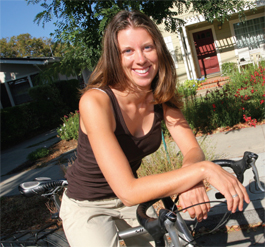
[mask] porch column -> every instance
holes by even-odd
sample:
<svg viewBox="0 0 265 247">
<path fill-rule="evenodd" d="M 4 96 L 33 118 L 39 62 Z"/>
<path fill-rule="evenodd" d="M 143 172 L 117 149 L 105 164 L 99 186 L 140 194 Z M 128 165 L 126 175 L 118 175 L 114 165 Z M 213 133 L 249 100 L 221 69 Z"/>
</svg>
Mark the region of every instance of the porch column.
<svg viewBox="0 0 265 247">
<path fill-rule="evenodd" d="M 191 77 L 191 73 L 190 69 L 189 62 L 187 59 L 187 53 L 185 48 L 183 47 L 185 47 L 183 43 L 183 37 L 181 32 L 177 31 L 180 42 L 180 45 L 183 58 L 185 67 L 187 74 L 189 80 Z"/>
<path fill-rule="evenodd" d="M 192 58 L 190 46 L 187 35 L 186 27 L 185 25 L 183 29 L 182 27 L 183 33 L 183 35 L 187 46 L 188 58 L 189 62 L 190 60 L 191 70 L 191 75 L 192 77 L 190 78 L 195 79 L 196 79 L 196 74 L 194 64 L 193 58 Z"/>
<path fill-rule="evenodd" d="M 30 87 L 33 87 L 33 84 L 31 79 L 29 75 L 28 74 L 27 78 L 29 82 Z"/>
<path fill-rule="evenodd" d="M 15 106 L 15 102 L 14 102 L 12 94 L 9 87 L 8 82 L 4 82 L 4 84 L 6 88 L 8 96 L 10 100 L 10 102 L 12 107 Z"/>
</svg>

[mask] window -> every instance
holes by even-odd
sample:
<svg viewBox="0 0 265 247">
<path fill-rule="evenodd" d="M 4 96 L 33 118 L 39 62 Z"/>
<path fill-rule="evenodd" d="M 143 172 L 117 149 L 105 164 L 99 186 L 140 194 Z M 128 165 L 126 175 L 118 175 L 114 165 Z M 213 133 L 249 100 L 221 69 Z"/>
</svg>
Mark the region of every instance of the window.
<svg viewBox="0 0 265 247">
<path fill-rule="evenodd" d="M 29 81 L 28 81 L 27 77 L 25 77 L 20 79 L 8 82 L 9 87 L 11 91 L 15 104 L 17 105 L 31 101 L 32 101 L 31 97 L 29 96 L 28 91 L 30 87 Z"/>
<path fill-rule="evenodd" d="M 253 19 L 243 22 L 234 23 L 233 25 L 235 33 L 236 38 L 236 42 L 238 49 L 246 47 L 249 47 L 250 50 L 259 48 L 261 43 L 265 43 L 264 38 L 265 21 L 265 17 L 261 17 L 259 18 Z"/>
<path fill-rule="evenodd" d="M 164 37 L 164 40 L 166 44 L 168 51 L 170 52 L 175 65 L 175 68 L 178 68 L 177 61 L 175 53 L 174 48 L 172 41 L 171 36 L 167 36 L 169 37 Z"/>
</svg>

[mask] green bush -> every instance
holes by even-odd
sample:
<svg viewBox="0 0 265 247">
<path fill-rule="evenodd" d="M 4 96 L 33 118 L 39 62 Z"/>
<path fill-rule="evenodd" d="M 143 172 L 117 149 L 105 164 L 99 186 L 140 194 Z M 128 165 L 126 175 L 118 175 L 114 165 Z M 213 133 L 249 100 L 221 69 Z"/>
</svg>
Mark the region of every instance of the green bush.
<svg viewBox="0 0 265 247">
<path fill-rule="evenodd" d="M 56 101 L 59 99 L 60 99 L 60 93 L 58 89 L 52 84 L 44 84 L 42 85 L 38 85 L 29 89 L 29 94 L 31 98 L 35 101 L 49 100 Z"/>
<path fill-rule="evenodd" d="M 185 98 L 193 95 L 195 96 L 197 92 L 197 89 L 200 87 L 201 83 L 205 82 L 207 80 L 203 77 L 199 79 L 193 79 L 187 80 L 182 84 L 178 87 L 178 89 L 179 93 L 185 97 Z"/>
<path fill-rule="evenodd" d="M 63 140 L 69 140 L 73 139 L 76 140 L 78 139 L 79 123 L 79 112 L 77 111 L 74 113 L 70 113 L 69 116 L 65 115 L 63 119 L 62 118 L 63 123 L 57 130 L 58 136 Z"/>
<path fill-rule="evenodd" d="M 200 131 L 204 133 L 209 133 L 219 127 L 233 126 L 239 123 L 243 123 L 248 122 L 251 126 L 255 126 L 255 121 L 261 121 L 265 118 L 264 103 L 265 95 L 264 91 L 265 77 L 265 69 L 264 64 L 257 67 L 251 66 L 241 72 L 236 72 L 232 75 L 230 75 L 230 83 L 225 85 L 222 89 L 216 89 L 215 91 L 207 92 L 206 96 L 198 98 L 192 97 L 189 99 L 185 98 L 185 102 L 183 112 L 187 120 L 196 133 Z"/>
<path fill-rule="evenodd" d="M 34 101 L 51 101 L 53 105 L 58 109 L 56 110 L 61 110 L 61 114 L 60 115 L 66 114 L 68 112 L 74 111 L 78 108 L 79 96 L 78 91 L 79 93 L 79 81 L 75 79 L 71 79 L 73 80 L 63 81 L 65 80 L 59 81 L 55 81 L 57 82 L 47 84 L 39 85 L 35 87 L 29 89 L 29 93 L 31 97 Z"/>
<path fill-rule="evenodd" d="M 157 151 L 143 158 L 142 163 L 140 167 L 137 171 L 138 177 L 142 177 L 155 174 L 163 173 L 177 169 L 181 168 L 183 159 L 183 156 L 172 139 L 166 136 L 165 139 L 166 151 L 163 142 Z M 221 158 L 215 154 L 215 146 L 214 146 L 207 142 L 209 141 L 202 138 L 198 140 L 199 144 L 203 151 L 205 155 L 206 160 L 213 160 L 219 158 Z"/>
<path fill-rule="evenodd" d="M 238 70 L 237 65 L 236 63 L 230 62 L 225 62 L 227 63 L 223 63 L 221 67 L 222 73 L 222 74 L 227 76 L 231 75 Z"/>
<path fill-rule="evenodd" d="M 47 156 L 49 154 L 49 150 L 46 148 L 38 148 L 38 149 L 30 153 L 27 157 L 28 160 L 33 161 L 34 161 Z"/>
<path fill-rule="evenodd" d="M 16 144 L 18 142 L 42 132 L 58 127 L 61 121 L 61 116 L 69 113 L 72 109 L 76 110 L 78 107 L 78 80 L 69 80 L 71 81 L 58 82 L 49 84 L 39 85 L 30 89 L 29 94 L 34 101 L 13 107 L 4 108 L 0 110 L 1 118 L 1 149 L 7 148 L 12 145 Z"/>
<path fill-rule="evenodd" d="M 61 81 L 56 81 L 54 84 L 55 88 L 56 87 L 60 93 L 61 100 L 67 107 L 68 112 L 72 112 L 78 109 L 79 97 L 79 81 L 76 79 L 71 79 L 73 80 Z"/>
</svg>

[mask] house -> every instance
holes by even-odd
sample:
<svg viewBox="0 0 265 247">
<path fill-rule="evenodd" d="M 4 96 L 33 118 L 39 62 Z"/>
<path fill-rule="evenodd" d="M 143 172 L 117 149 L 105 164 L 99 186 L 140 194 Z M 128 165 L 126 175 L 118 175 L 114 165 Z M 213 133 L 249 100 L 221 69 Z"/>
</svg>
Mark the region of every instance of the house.
<svg viewBox="0 0 265 247">
<path fill-rule="evenodd" d="M 175 62 L 175 65 L 180 83 L 188 79 L 192 79 L 204 77 L 210 78 L 222 75 L 222 64 L 229 62 L 233 62 L 237 64 L 239 69 L 244 65 L 248 63 L 256 63 L 261 59 L 265 60 L 265 41 L 264 37 L 265 29 L 265 0 L 256 1 L 256 11 L 246 11 L 246 20 L 244 23 L 239 20 L 237 15 L 232 15 L 229 21 L 226 21 L 222 24 L 215 21 L 212 23 L 207 22 L 203 16 L 195 13 L 188 9 L 183 5 L 182 14 L 177 17 L 185 21 L 185 25 L 180 26 L 177 33 L 165 32 L 163 25 L 159 26 L 167 46 L 170 51 Z"/>
<path fill-rule="evenodd" d="M 36 58 L 32 57 L 27 57 L 23 58 L 0 58 L 0 71 L 1 93 L 1 100 L 0 105 L 1 109 L 6 107 L 10 107 L 31 101 L 31 99 L 28 93 L 28 89 L 36 84 L 36 76 L 45 68 L 55 62 L 59 62 L 59 58 L 51 57 L 40 57 Z M 88 75 L 85 77 L 84 70 L 82 78 L 75 76 L 68 77 L 65 75 L 58 74 L 58 80 L 62 80 L 79 79 L 82 83 L 84 77 L 85 79 Z"/>
</svg>

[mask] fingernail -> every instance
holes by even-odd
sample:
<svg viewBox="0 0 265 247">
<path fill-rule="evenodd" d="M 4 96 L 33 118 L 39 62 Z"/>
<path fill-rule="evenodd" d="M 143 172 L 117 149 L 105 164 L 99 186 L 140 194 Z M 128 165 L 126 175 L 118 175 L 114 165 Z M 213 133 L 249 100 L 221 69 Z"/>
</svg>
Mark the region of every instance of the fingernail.
<svg viewBox="0 0 265 247">
<path fill-rule="evenodd" d="M 207 218 L 207 216 L 204 216 L 203 219 L 206 220 Z"/>
</svg>

